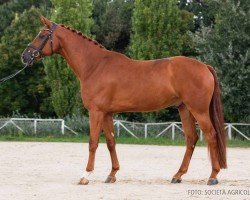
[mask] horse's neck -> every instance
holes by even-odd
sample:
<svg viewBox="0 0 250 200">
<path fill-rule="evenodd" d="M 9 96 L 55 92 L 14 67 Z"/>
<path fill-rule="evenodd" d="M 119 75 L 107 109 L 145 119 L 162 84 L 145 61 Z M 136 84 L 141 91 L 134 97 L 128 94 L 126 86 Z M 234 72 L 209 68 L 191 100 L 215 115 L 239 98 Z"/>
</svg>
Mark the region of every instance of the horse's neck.
<svg viewBox="0 0 250 200">
<path fill-rule="evenodd" d="M 61 49 L 59 53 L 65 58 L 67 62 L 73 70 L 78 78 L 82 81 L 88 78 L 93 71 L 98 65 L 102 56 L 103 53 L 104 55 L 105 50 L 97 46 L 92 42 L 85 39 L 70 31 L 66 30 L 66 34 L 61 37 L 60 36 L 60 41 Z"/>
</svg>

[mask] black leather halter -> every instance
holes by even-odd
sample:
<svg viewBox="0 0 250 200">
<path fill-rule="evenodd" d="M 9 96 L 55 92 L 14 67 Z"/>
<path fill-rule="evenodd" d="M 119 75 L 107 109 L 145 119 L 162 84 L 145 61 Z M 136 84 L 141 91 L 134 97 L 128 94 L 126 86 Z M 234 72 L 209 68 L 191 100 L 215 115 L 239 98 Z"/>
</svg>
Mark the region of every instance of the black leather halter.
<svg viewBox="0 0 250 200">
<path fill-rule="evenodd" d="M 40 56 L 41 58 L 45 56 L 44 55 L 42 51 L 49 39 L 50 41 L 51 51 L 53 55 L 53 43 L 52 39 L 53 33 L 57 26 L 57 24 L 56 23 L 52 23 L 52 25 L 50 29 L 45 29 L 43 30 L 50 32 L 42 39 L 40 40 L 42 41 L 39 47 L 37 47 L 30 43 L 29 45 L 28 43 L 28 48 L 30 48 L 34 50 L 31 54 L 33 59 Z"/>
</svg>

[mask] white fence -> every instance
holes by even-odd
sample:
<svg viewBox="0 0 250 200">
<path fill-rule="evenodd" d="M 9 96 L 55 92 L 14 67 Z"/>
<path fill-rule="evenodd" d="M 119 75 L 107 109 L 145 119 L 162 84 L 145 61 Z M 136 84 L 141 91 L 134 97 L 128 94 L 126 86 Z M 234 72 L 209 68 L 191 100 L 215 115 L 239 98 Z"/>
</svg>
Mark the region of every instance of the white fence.
<svg viewBox="0 0 250 200">
<path fill-rule="evenodd" d="M 10 125 L 14 126 L 16 128 L 23 133 L 25 133 L 25 132 L 21 126 L 16 123 L 19 122 L 23 122 L 28 121 L 32 123 L 33 124 L 33 128 L 35 135 L 37 132 L 37 130 L 39 122 L 58 122 L 60 125 L 60 130 L 63 135 L 65 134 L 65 129 L 68 130 L 76 135 L 78 135 L 78 133 L 73 130 L 69 127 L 65 125 L 65 121 L 62 119 L 44 119 L 26 118 L 12 118 L 8 119 L 1 119 L 1 121 L 5 121 L 5 122 L 0 128 L 0 130 Z"/>
<path fill-rule="evenodd" d="M 164 135 L 170 134 L 172 140 L 175 140 L 177 134 L 183 133 L 182 124 L 181 122 L 175 122 L 155 123 L 137 123 L 120 120 L 115 120 L 114 123 L 115 127 L 116 125 L 117 134 L 118 138 L 121 134 L 121 130 L 124 130 L 129 134 L 136 138 L 139 138 L 135 132 L 136 127 L 141 127 L 139 132 L 143 133 L 144 138 L 148 138 L 149 132 L 150 132 L 149 128 L 162 126 L 161 127 L 163 128 L 152 131 L 154 132 L 153 137 L 157 138 Z M 229 140 L 232 140 L 233 136 L 232 138 L 233 132 L 235 136 L 237 134 L 246 139 L 250 141 L 248 134 L 244 133 L 240 130 L 239 131 L 239 127 L 245 127 L 249 134 L 249 130 L 250 124 L 244 123 L 225 123 L 225 129 L 227 132 Z M 203 140 L 203 136 L 202 132 L 199 128 L 198 125 L 197 128 L 200 136 L 200 140 Z M 142 136 L 141 133 L 140 136 Z"/>
<path fill-rule="evenodd" d="M 122 135 L 130 135 L 136 138 L 145 137 L 143 138 L 154 137 L 167 136 L 174 140 L 181 135 L 182 137 L 183 133 L 182 124 L 179 122 L 152 123 L 142 123 L 130 122 L 122 120 L 114 120 L 114 124 L 116 128 L 116 132 L 118 137 Z M 61 134 L 65 134 L 65 129 L 78 136 L 78 133 L 66 125 L 64 119 L 46 119 L 24 118 L 10 118 L 8 119 L 0 119 L 4 123 L 0 126 L 0 130 L 6 127 L 11 126 L 19 130 L 20 132 L 25 133 L 24 129 L 23 129 L 21 123 L 28 122 L 32 123 L 32 128 L 34 133 L 37 133 L 38 126 L 42 126 L 41 122 L 43 123 L 50 122 L 59 123 L 59 127 Z M 250 141 L 249 134 L 249 128 L 250 124 L 246 123 L 226 123 L 225 128 L 227 132 L 230 141 L 234 136 L 239 136 L 244 138 Z M 203 140 L 203 135 L 201 131 L 197 125 L 197 128 L 200 136 L 200 140 Z M 244 126 L 244 131 L 240 130 Z"/>
</svg>

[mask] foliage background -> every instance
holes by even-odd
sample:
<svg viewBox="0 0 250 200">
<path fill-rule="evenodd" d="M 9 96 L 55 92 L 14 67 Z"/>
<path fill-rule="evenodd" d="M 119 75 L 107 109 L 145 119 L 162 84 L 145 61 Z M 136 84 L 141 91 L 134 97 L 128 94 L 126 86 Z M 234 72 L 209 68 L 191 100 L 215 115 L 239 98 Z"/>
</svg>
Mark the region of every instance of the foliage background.
<svg viewBox="0 0 250 200">
<path fill-rule="evenodd" d="M 177 55 L 183 55 L 197 58 L 211 65 L 216 68 L 221 83 L 224 109 L 226 121 L 231 122 L 250 122 L 249 68 L 250 24 L 249 1 L 239 0 L 120 0 L 39 0 L 0 0 L 0 78 L 11 74 L 22 67 L 20 56 L 25 47 L 35 36 L 41 27 L 38 15 L 44 15 L 58 23 L 63 23 L 81 31 L 87 35 L 94 38 L 108 49 L 123 53 L 130 57 L 138 59 L 153 59 Z M 31 68 L 26 70 L 12 80 L 0 85 L 0 115 L 4 117 L 10 116 L 17 112 L 30 117 L 39 116 L 44 117 L 63 117 L 76 115 L 83 116 L 88 115 L 82 104 L 79 93 L 79 84 L 71 70 L 60 56 L 54 56 L 36 64 Z M 177 109 L 166 109 L 158 112 L 148 113 L 131 113 L 121 114 L 117 117 L 133 121 L 162 121 L 179 120 Z"/>
<path fill-rule="evenodd" d="M 47 81 L 51 89 L 51 98 L 53 107 L 55 112 L 58 117 L 62 118 L 70 114 L 77 113 L 84 114 L 82 107 L 81 99 L 80 94 L 80 87 L 79 82 L 71 69 L 67 65 L 66 61 L 59 55 L 55 55 L 55 56 L 47 58 L 44 62 Z M 90 35 L 90 31 L 93 24 L 92 16 L 92 1 L 88 0 L 52 0 L 52 4 L 53 8 L 51 12 L 51 16 L 50 19 L 55 22 L 59 21 L 63 24 L 69 25 L 80 31 L 84 32 L 85 34 Z"/>
</svg>

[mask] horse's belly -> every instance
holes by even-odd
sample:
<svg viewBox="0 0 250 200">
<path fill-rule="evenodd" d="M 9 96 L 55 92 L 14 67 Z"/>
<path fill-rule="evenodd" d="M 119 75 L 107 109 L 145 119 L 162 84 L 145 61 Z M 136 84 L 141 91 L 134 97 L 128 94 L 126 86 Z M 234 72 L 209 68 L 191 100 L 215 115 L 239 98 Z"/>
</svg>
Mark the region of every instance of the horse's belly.
<svg viewBox="0 0 250 200">
<path fill-rule="evenodd" d="M 138 90 L 127 95 L 128 96 L 123 96 L 123 98 L 114 98 L 114 101 L 111 103 L 110 108 L 115 112 L 141 112 L 156 111 L 179 103 L 179 100 L 174 93 L 173 94 L 170 90 L 166 91 L 165 91 L 161 89 L 155 90 L 145 90 L 141 89 L 143 90 Z"/>
</svg>

